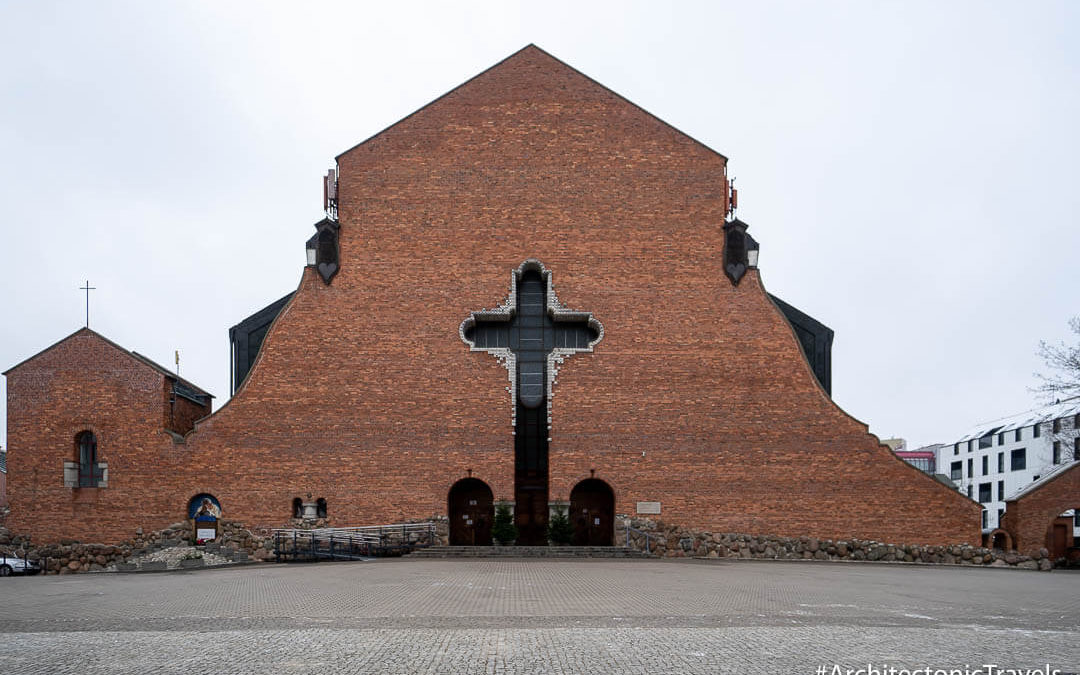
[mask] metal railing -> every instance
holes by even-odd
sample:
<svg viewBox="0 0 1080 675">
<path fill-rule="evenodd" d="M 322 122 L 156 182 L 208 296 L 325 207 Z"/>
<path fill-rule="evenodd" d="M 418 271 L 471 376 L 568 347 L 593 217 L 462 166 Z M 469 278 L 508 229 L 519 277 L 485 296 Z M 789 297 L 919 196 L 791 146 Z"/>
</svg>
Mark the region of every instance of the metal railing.
<svg viewBox="0 0 1080 675">
<path fill-rule="evenodd" d="M 645 541 L 644 552 L 647 554 L 651 554 L 651 533 L 634 528 L 627 525 L 625 527 L 625 548 L 632 548 L 631 543 L 631 533 L 635 533 L 644 536 Z"/>
<path fill-rule="evenodd" d="M 334 559 L 358 559 L 376 556 L 400 555 L 416 549 L 439 544 L 434 521 L 417 523 L 410 523 L 344 528 L 292 529 L 274 529 L 272 533 L 276 561 Z"/>
</svg>

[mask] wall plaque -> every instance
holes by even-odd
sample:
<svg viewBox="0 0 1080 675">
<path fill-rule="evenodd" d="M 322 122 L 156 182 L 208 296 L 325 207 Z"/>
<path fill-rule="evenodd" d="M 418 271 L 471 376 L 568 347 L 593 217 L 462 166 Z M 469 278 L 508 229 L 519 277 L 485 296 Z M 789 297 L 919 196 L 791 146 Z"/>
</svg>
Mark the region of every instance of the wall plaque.
<svg viewBox="0 0 1080 675">
<path fill-rule="evenodd" d="M 636 512 L 639 514 L 660 515 L 661 511 L 661 502 L 656 502 L 645 501 L 641 502 L 637 502 Z"/>
</svg>

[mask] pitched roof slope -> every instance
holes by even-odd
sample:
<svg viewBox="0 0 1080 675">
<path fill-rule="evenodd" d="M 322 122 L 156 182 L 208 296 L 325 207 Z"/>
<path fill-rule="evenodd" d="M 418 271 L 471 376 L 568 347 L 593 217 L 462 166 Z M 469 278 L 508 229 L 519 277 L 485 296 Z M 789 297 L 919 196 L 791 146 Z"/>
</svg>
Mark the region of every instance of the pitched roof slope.
<svg viewBox="0 0 1080 675">
<path fill-rule="evenodd" d="M 22 366 L 69 340 L 81 334 L 86 334 L 94 336 L 127 355 L 150 367 L 170 379 L 177 381 L 200 394 L 213 398 L 213 395 L 189 381 L 148 358 L 138 353 L 127 349 L 97 332 L 87 327 L 83 327 L 25 359 L 0 374 L 7 375 Z"/>
<path fill-rule="evenodd" d="M 553 70 L 567 70 L 606 94 L 617 98 L 632 106 L 695 144 L 727 161 L 726 156 L 689 135 L 645 109 L 535 45 L 528 45 L 404 117 L 339 154 L 336 159 L 356 150 L 385 133 L 444 100 L 455 95 L 467 87 L 486 78 L 494 76 L 501 70 L 511 68 L 520 61 L 531 59 L 541 67 Z M 534 79 L 529 84 L 537 84 L 538 80 Z"/>
</svg>

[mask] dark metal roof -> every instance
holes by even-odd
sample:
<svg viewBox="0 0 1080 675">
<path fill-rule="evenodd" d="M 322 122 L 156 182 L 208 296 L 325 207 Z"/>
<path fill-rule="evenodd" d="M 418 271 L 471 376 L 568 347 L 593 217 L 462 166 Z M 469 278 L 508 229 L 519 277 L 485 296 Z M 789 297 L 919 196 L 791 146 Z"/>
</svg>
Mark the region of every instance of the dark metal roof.
<svg viewBox="0 0 1080 675">
<path fill-rule="evenodd" d="M 831 395 L 831 349 L 834 332 L 822 323 L 814 318 L 782 300 L 774 295 L 768 294 L 781 311 L 794 330 L 805 355 L 822 387 Z"/>
<path fill-rule="evenodd" d="M 293 291 L 244 319 L 229 330 L 231 349 L 230 393 L 234 395 L 245 379 L 255 361 L 266 333 L 271 325 L 295 294 Z"/>
</svg>

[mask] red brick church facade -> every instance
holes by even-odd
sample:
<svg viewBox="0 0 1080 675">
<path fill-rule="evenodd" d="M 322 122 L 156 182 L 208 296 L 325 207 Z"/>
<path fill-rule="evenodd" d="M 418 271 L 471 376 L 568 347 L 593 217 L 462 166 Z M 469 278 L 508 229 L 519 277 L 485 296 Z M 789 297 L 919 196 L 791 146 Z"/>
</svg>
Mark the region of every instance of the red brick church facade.
<svg viewBox="0 0 1080 675">
<path fill-rule="evenodd" d="M 46 541 L 66 538 L 110 543 L 184 519 L 192 496 L 213 494 L 226 518 L 254 527 L 285 526 L 295 497 L 325 499 L 332 524 L 349 526 L 448 516 L 454 485 L 485 485 L 495 501 L 517 502 L 521 518 L 540 517 L 536 503 L 572 503 L 574 490 L 585 482 L 614 494 L 613 514 L 634 515 L 642 502 L 659 503 L 659 521 L 706 530 L 937 544 L 979 541 L 980 506 L 901 461 L 833 402 L 816 378 L 790 324 L 764 289 L 758 268 L 747 265 L 737 283 L 724 270 L 729 189 L 723 157 L 531 45 L 338 157 L 337 221 L 326 237 L 337 248 L 304 269 L 297 290 L 272 323 L 250 372 L 232 399 L 213 415 L 197 386 L 169 379 L 168 373 L 85 329 L 8 371 L 10 528 Z M 542 389 L 513 372 L 527 361 L 494 357 L 471 331 L 525 311 L 526 280 L 543 293 L 550 330 L 576 325 L 586 341 L 547 357 Z M 97 461 L 108 468 L 104 487 L 65 487 L 65 464 L 77 463 L 86 446 L 92 431 Z M 531 432 L 546 456 L 529 477 L 514 446 Z M 522 432 L 526 417 L 540 422 L 540 431 Z M 535 484 L 533 512 L 521 507 Z M 529 408 L 526 389 L 538 397 Z"/>
</svg>

